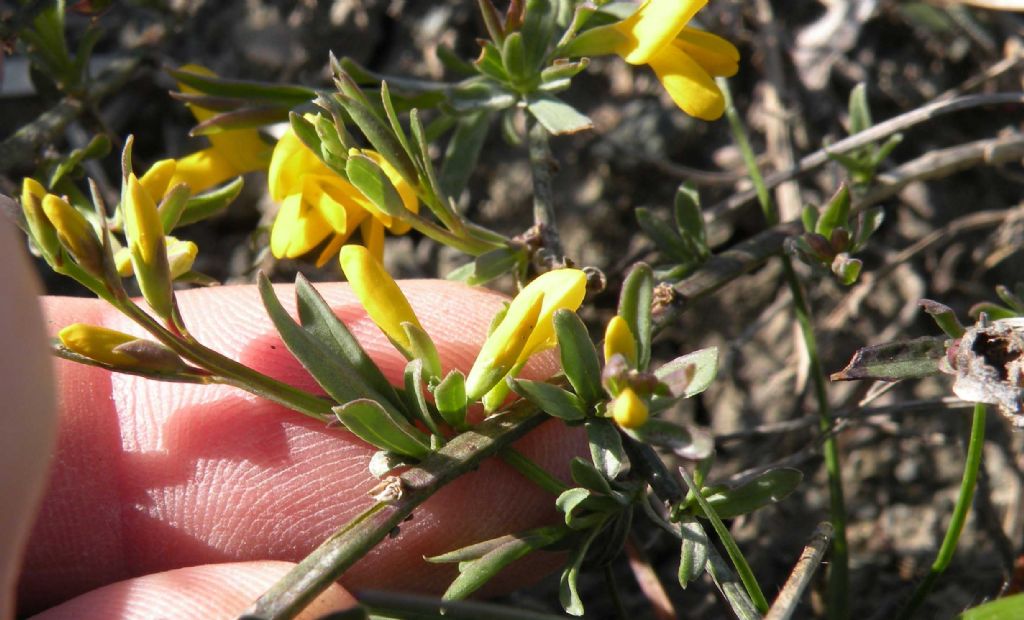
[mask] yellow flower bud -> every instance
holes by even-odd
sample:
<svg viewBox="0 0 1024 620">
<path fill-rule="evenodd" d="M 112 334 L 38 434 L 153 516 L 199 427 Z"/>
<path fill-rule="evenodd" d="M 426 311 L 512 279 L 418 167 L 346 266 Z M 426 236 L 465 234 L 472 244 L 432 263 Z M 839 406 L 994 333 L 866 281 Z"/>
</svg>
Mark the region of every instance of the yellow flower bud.
<svg viewBox="0 0 1024 620">
<path fill-rule="evenodd" d="M 42 201 L 47 193 L 44 187 L 32 178 L 25 178 L 23 182 L 21 203 L 23 212 L 33 240 L 45 259 L 52 264 L 58 264 L 60 250 L 60 242 L 56 231 L 43 210 Z"/>
<path fill-rule="evenodd" d="M 630 366 L 635 368 L 637 361 L 637 346 L 636 341 L 626 321 L 620 315 L 615 315 L 609 322 L 606 329 L 604 345 L 604 354 L 606 362 L 611 359 L 613 355 L 620 354 L 626 359 Z"/>
<path fill-rule="evenodd" d="M 357 245 L 347 245 L 341 248 L 340 257 L 341 266 L 353 290 L 366 310 L 368 315 L 393 343 L 405 352 L 411 352 L 412 344 L 402 327 L 402 323 L 410 323 L 418 328 L 422 328 L 407 299 L 383 266 L 365 247 Z"/>
<path fill-rule="evenodd" d="M 137 337 L 103 327 L 79 323 L 76 323 L 63 328 L 58 334 L 58 338 L 68 350 L 93 360 L 113 366 L 133 366 L 137 361 L 133 356 L 114 350 L 118 346 L 137 340 Z"/>
<path fill-rule="evenodd" d="M 47 218 L 56 230 L 60 242 L 83 268 L 94 276 L 102 277 L 103 272 L 102 261 L 102 248 L 92 227 L 81 213 L 62 198 L 52 194 L 46 194 L 42 200 L 42 206 Z"/>
<path fill-rule="evenodd" d="M 636 428 L 643 425 L 648 420 L 649 410 L 646 404 L 635 392 L 632 388 L 627 387 L 623 389 L 610 405 L 613 419 L 619 426 L 629 429 Z"/>
<path fill-rule="evenodd" d="M 170 270 L 168 262 L 165 237 L 162 222 L 155 201 L 133 173 L 127 178 L 127 195 L 122 197 L 122 204 L 124 219 L 124 229 L 135 274 L 144 297 L 159 317 L 170 316 L 172 291 Z"/>
<path fill-rule="evenodd" d="M 582 302 L 586 289 L 586 275 L 579 269 L 560 269 L 543 274 L 528 285 L 513 299 L 504 318 L 487 338 L 467 378 L 466 385 L 469 398 L 474 400 L 484 395 L 515 366 L 524 362 L 536 352 L 554 346 L 555 338 L 552 316 L 557 310 L 565 308 L 576 310 Z M 539 304 L 540 310 L 534 307 Z"/>
</svg>

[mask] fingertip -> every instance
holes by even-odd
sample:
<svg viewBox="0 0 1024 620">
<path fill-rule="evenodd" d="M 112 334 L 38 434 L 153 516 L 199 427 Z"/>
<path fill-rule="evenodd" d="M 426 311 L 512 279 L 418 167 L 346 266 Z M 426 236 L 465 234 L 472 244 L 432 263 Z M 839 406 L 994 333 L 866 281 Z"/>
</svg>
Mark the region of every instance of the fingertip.
<svg viewBox="0 0 1024 620">
<path fill-rule="evenodd" d="M 239 616 L 261 595 L 295 566 L 287 562 L 258 561 L 239 563 L 206 565 L 177 569 L 122 581 L 94 590 L 34 616 L 35 620 L 119 620 L 140 620 L 167 618 L 205 620 L 215 618 L 234 618 Z M 313 601 L 297 618 L 309 620 L 354 606 L 357 602 L 344 588 L 334 583 Z"/>
</svg>

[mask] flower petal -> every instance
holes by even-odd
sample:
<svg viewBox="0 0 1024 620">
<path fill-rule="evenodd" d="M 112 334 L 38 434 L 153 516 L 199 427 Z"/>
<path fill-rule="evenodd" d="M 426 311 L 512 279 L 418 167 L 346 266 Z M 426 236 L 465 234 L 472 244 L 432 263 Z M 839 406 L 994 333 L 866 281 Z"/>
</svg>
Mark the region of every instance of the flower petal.
<svg viewBox="0 0 1024 620">
<path fill-rule="evenodd" d="M 626 41 L 616 50 L 629 64 L 646 64 L 674 40 L 679 33 L 698 11 L 706 5 L 707 0 L 646 0 L 635 13 L 615 26 L 616 31 L 625 36 Z"/>
<path fill-rule="evenodd" d="M 283 201 L 286 196 L 301 192 L 303 185 L 303 176 L 307 174 L 324 175 L 334 175 L 305 145 L 290 128 L 280 139 L 274 149 L 269 166 L 268 175 L 269 188 L 272 199 L 276 201 Z"/>
<path fill-rule="evenodd" d="M 271 232 L 271 251 L 276 258 L 295 258 L 308 252 L 326 238 L 332 229 L 320 213 L 306 204 L 301 193 L 297 193 L 285 198 L 275 219 Z"/>
<path fill-rule="evenodd" d="M 189 186 L 190 192 L 194 195 L 220 184 L 240 174 L 229 160 L 224 157 L 223 153 L 214 148 L 207 148 L 177 160 L 173 176 L 168 180 L 165 190 L 179 183 L 185 183 Z M 164 194 L 155 195 L 151 193 L 156 201 L 161 199 Z"/>
<path fill-rule="evenodd" d="M 390 340 L 406 350 L 411 350 L 411 344 L 401 323 L 410 323 L 423 330 L 411 306 L 399 287 L 380 263 L 367 248 L 357 245 L 347 245 L 341 248 L 340 257 L 341 266 L 353 290 L 371 319 Z"/>
<path fill-rule="evenodd" d="M 725 39 L 716 35 L 687 26 L 677 37 L 674 44 L 691 57 L 712 76 L 730 77 L 738 71 L 739 52 L 733 44 Z"/>
<path fill-rule="evenodd" d="M 379 261 L 383 261 L 385 235 L 383 226 L 380 221 L 375 218 L 368 218 L 362 222 L 360 228 L 363 242 L 369 252 Z"/>
<path fill-rule="evenodd" d="M 711 76 L 690 56 L 674 45 L 669 45 L 650 61 L 650 65 L 675 103 L 686 113 L 703 120 L 717 120 L 724 111 L 724 98 Z"/>
<path fill-rule="evenodd" d="M 164 159 L 153 164 L 139 180 L 141 184 L 154 201 L 158 202 L 162 200 L 167 191 L 170 187 L 171 180 L 174 176 L 177 166 L 177 161 L 173 159 Z"/>
</svg>

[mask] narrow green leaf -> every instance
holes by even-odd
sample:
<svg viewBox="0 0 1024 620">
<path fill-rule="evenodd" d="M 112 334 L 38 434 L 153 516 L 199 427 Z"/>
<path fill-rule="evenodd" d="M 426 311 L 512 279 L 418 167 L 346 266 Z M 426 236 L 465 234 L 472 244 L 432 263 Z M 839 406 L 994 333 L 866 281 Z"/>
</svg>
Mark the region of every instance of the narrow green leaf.
<svg viewBox="0 0 1024 620">
<path fill-rule="evenodd" d="M 982 302 L 972 306 L 968 311 L 968 314 L 973 317 L 978 317 L 983 311 L 988 317 L 991 321 L 1013 318 L 1020 316 L 1016 311 L 988 302 Z"/>
<path fill-rule="evenodd" d="M 680 553 L 680 561 L 678 573 L 678 583 L 685 589 L 690 582 L 700 577 L 705 571 L 709 553 L 708 547 L 709 543 L 706 533 L 701 525 L 696 519 L 687 518 L 679 522 L 680 535 L 682 539 Z"/>
<path fill-rule="evenodd" d="M 510 272 L 526 258 L 522 249 L 506 247 L 490 251 L 479 256 L 474 261 L 453 270 L 447 275 L 446 279 L 464 282 L 472 286 L 479 286 Z"/>
<path fill-rule="evenodd" d="M 183 226 L 201 221 L 213 216 L 227 208 L 240 194 L 244 185 L 243 177 L 237 177 L 233 181 L 213 190 L 191 198 L 187 202 L 177 222 L 177 227 Z"/>
<path fill-rule="evenodd" d="M 379 403 L 366 399 L 358 399 L 333 408 L 334 413 L 349 431 L 375 447 L 399 454 L 419 459 L 426 457 L 430 452 L 427 436 L 402 418 L 389 415 Z"/>
<path fill-rule="evenodd" d="M 520 84 L 527 80 L 530 76 L 523 43 L 523 37 L 521 32 L 513 32 L 506 37 L 501 47 L 501 59 L 506 72 L 513 84 Z"/>
<path fill-rule="evenodd" d="M 574 390 L 585 405 L 590 406 L 603 398 L 603 392 L 600 380 L 601 374 L 598 354 L 585 325 L 575 312 L 562 308 L 553 315 L 553 324 L 560 350 L 560 354 L 563 370 Z"/>
<path fill-rule="evenodd" d="M 958 616 L 958 620 L 1015 620 L 1024 617 L 1024 594 L 1014 594 L 966 610 Z"/>
<path fill-rule="evenodd" d="M 705 223 L 701 209 L 699 194 L 692 183 L 687 182 L 678 187 L 674 202 L 674 213 L 676 225 L 683 239 L 690 240 L 696 251 L 699 259 L 705 259 L 711 254 L 707 242 Z"/>
<path fill-rule="evenodd" d="M 424 424 L 432 434 L 438 437 L 443 437 L 435 421 L 433 412 L 426 400 L 426 385 L 424 380 L 423 361 L 415 358 L 406 365 L 404 375 L 405 389 L 403 393 L 407 403 L 407 409 L 412 412 L 416 420 Z"/>
<path fill-rule="evenodd" d="M 509 81 L 509 76 L 503 64 L 501 51 L 491 42 L 485 42 L 482 47 L 480 56 L 474 61 L 474 65 L 478 72 L 500 83 Z"/>
<path fill-rule="evenodd" d="M 574 457 L 570 463 L 570 470 L 573 481 L 581 487 L 585 488 L 595 493 L 607 496 L 613 496 L 615 493 L 608 480 L 594 465 L 579 457 Z"/>
<path fill-rule="evenodd" d="M 816 226 L 815 232 L 821 235 L 827 239 L 831 239 L 832 231 L 837 227 L 847 227 L 851 200 L 848 186 L 844 183 L 829 201 L 824 208 Z"/>
<path fill-rule="evenodd" d="M 657 378 L 667 385 L 673 397 L 690 398 L 706 390 L 714 379 L 717 373 L 718 351 L 717 347 L 708 347 L 679 357 L 659 367 L 654 373 Z"/>
<path fill-rule="evenodd" d="M 500 547 L 516 540 L 517 536 L 513 534 L 509 534 L 473 544 L 435 556 L 425 556 L 423 559 L 428 562 L 437 564 L 446 563 L 466 562 L 478 559 Z"/>
<path fill-rule="evenodd" d="M 720 491 L 706 497 L 707 502 L 712 506 L 720 518 L 726 519 L 750 513 L 767 505 L 779 502 L 795 490 L 802 480 L 802 474 L 799 470 L 791 468 L 780 468 L 767 471 L 754 479 L 736 488 Z"/>
<path fill-rule="evenodd" d="M 536 530 L 517 536 L 475 560 L 467 562 L 460 566 L 460 573 L 443 595 L 443 600 L 459 600 L 464 599 L 489 581 L 508 565 L 534 551 L 545 547 L 561 538 L 564 534 L 561 530 L 553 535 L 545 532 L 548 528 Z"/>
<path fill-rule="evenodd" d="M 995 291 L 1000 300 L 1013 310 L 1019 314 L 1024 314 L 1024 299 L 1023 299 L 1004 285 L 1001 284 L 996 286 Z"/>
<path fill-rule="evenodd" d="M 884 212 L 882 208 L 873 208 L 861 213 L 858 219 L 858 223 L 856 235 L 853 242 L 852 251 L 858 251 L 863 248 L 872 235 L 874 234 L 884 221 Z"/>
<path fill-rule="evenodd" d="M 158 210 L 162 226 L 165 234 L 170 234 L 178 225 L 189 201 L 190 193 L 189 187 L 183 183 L 179 183 L 172 188 L 163 198 L 158 206 Z"/>
<path fill-rule="evenodd" d="M 449 426 L 457 430 L 463 430 L 466 425 L 467 399 L 465 385 L 465 377 L 463 373 L 457 370 L 452 370 L 438 385 L 434 391 L 435 404 L 441 416 Z"/>
<path fill-rule="evenodd" d="M 801 219 L 806 233 L 814 233 L 817 223 L 819 215 L 818 209 L 812 205 L 805 205 L 801 213 Z"/>
<path fill-rule="evenodd" d="M 555 505 L 557 509 L 565 515 L 565 521 L 566 525 L 572 526 L 572 521 L 576 515 L 576 510 L 587 500 L 593 496 L 591 491 L 587 489 L 578 487 L 574 487 L 562 492 L 556 500 Z"/>
<path fill-rule="evenodd" d="M 592 462 L 609 480 L 613 480 L 628 467 L 628 459 L 623 446 L 621 437 L 615 425 L 609 419 L 591 419 L 585 423 Z"/>
<path fill-rule="evenodd" d="M 552 416 L 568 421 L 576 421 L 584 419 L 586 415 L 586 410 L 585 406 L 578 396 L 549 383 L 522 379 L 516 379 L 509 377 L 507 381 L 512 390 Z"/>
<path fill-rule="evenodd" d="M 401 197 L 389 178 L 376 162 L 363 154 L 349 156 L 346 162 L 346 174 L 350 182 L 358 189 L 379 209 L 392 217 L 400 219 L 404 218 L 407 212 Z"/>
<path fill-rule="evenodd" d="M 93 137 L 85 147 L 73 150 L 54 170 L 46 186 L 52 188 L 58 184 L 62 178 L 86 160 L 103 158 L 112 150 L 112 143 L 106 135 L 101 134 Z"/>
<path fill-rule="evenodd" d="M 178 81 L 199 91 L 211 95 L 249 100 L 269 101 L 290 108 L 309 102 L 317 96 L 317 90 L 299 86 L 270 84 L 261 82 L 232 79 L 203 75 L 179 69 L 171 69 L 167 72 Z"/>
<path fill-rule="evenodd" d="M 556 60 L 551 66 L 544 68 L 541 72 L 541 79 L 543 83 L 547 83 L 571 79 L 583 71 L 589 66 L 590 62 L 588 58 L 582 58 L 576 61 Z"/>
<path fill-rule="evenodd" d="M 462 194 L 476 165 L 491 125 L 492 113 L 485 111 L 481 111 L 460 118 L 448 144 L 440 172 L 439 183 L 445 195 L 457 198 Z"/>
<path fill-rule="evenodd" d="M 870 128 L 873 124 L 867 99 L 865 83 L 861 82 L 856 85 L 850 92 L 848 108 L 849 113 L 850 131 L 850 135 L 856 134 Z"/>
<path fill-rule="evenodd" d="M 641 229 L 656 245 L 665 257 L 677 263 L 684 263 L 696 258 L 691 252 L 691 248 L 687 245 L 674 227 L 668 225 L 667 222 L 655 216 L 648 208 L 639 207 L 634 210 L 635 217 Z"/>
<path fill-rule="evenodd" d="M 411 146 L 410 140 L 401 124 L 397 114 L 391 94 L 390 88 L 386 81 L 382 81 L 380 88 L 381 101 L 387 118 L 393 133 L 402 147 L 406 155 L 415 166 L 416 158 L 415 153 Z M 418 184 L 418 176 L 404 177 L 409 184 L 414 187 Z"/>
<path fill-rule="evenodd" d="M 555 4 L 550 0 L 527 0 L 524 22 L 521 29 L 525 50 L 525 59 L 527 70 L 532 73 L 539 71 L 547 56 L 547 50 L 553 42 L 553 37 L 556 25 L 555 21 L 556 17 Z"/>
<path fill-rule="evenodd" d="M 653 292 L 654 283 L 651 268 L 643 263 L 638 263 L 625 278 L 621 291 L 617 313 L 626 321 L 638 344 L 638 358 L 637 369 L 646 370 L 650 362 L 652 321 L 651 317 Z"/>
<path fill-rule="evenodd" d="M 961 338 L 965 332 L 965 328 L 959 321 L 953 309 L 941 303 L 928 299 L 921 299 L 918 303 L 920 307 L 924 310 L 949 337 L 954 339 Z"/>
<path fill-rule="evenodd" d="M 408 322 L 403 322 L 401 326 L 410 343 L 410 352 L 413 358 L 422 361 L 424 375 L 427 381 L 434 382 L 440 380 L 442 371 L 439 355 L 435 345 L 431 338 L 423 329 L 416 325 Z"/>
<path fill-rule="evenodd" d="M 396 406 L 402 406 L 395 390 L 372 359 L 305 276 L 300 273 L 296 276 L 295 291 L 300 323 L 305 331 L 317 342 L 330 352 L 331 357 L 346 360 L 369 386 Z"/>
<path fill-rule="evenodd" d="M 527 109 L 549 133 L 556 135 L 572 134 L 581 131 L 591 129 L 593 125 L 592 121 L 573 107 L 550 94 L 542 93 L 532 95 L 527 98 Z"/>
<path fill-rule="evenodd" d="M 381 156 L 395 167 L 405 179 L 417 179 L 417 171 L 415 166 L 391 128 L 380 117 L 372 108 L 355 99 L 341 95 L 336 95 L 332 98 L 342 106 L 369 141 L 373 147 Z"/>
<path fill-rule="evenodd" d="M 891 342 L 859 349 L 854 355 L 846 368 L 829 376 L 832 381 L 869 379 L 888 381 L 896 381 L 907 379 L 922 378 L 939 374 L 939 362 L 946 354 L 946 338 L 936 337 L 923 337 L 917 339 Z"/>
<path fill-rule="evenodd" d="M 577 583 L 580 569 L 590 547 L 600 532 L 600 528 L 593 528 L 573 551 L 569 561 L 560 578 L 560 589 L 559 598 L 564 610 L 569 614 L 575 616 L 581 616 L 585 613 L 583 605 L 579 596 Z"/>
</svg>

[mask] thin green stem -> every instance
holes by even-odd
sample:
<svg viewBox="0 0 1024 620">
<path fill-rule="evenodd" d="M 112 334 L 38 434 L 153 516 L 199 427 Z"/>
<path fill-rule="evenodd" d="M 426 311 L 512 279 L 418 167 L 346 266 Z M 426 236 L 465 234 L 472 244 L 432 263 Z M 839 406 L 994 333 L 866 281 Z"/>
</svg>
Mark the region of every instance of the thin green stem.
<svg viewBox="0 0 1024 620">
<path fill-rule="evenodd" d="M 954 554 L 972 504 L 983 453 L 986 417 L 986 406 L 981 403 L 975 403 L 963 476 L 958 497 L 942 543 L 928 574 L 915 590 L 910 599 L 903 607 L 897 616 L 898 620 L 906 620 L 910 618 L 933 588 L 935 583 L 948 567 Z"/>
<path fill-rule="evenodd" d="M 506 448 L 499 453 L 502 459 L 526 478 L 548 493 L 557 496 L 571 487 L 556 478 L 549 472 L 538 465 L 532 460 L 513 448 Z"/>
<path fill-rule="evenodd" d="M 847 617 L 849 568 L 845 522 L 846 514 L 838 446 L 832 429 L 825 374 L 820 362 L 811 316 L 811 309 L 800 282 L 788 255 L 782 254 L 782 259 L 786 280 L 793 298 L 795 311 L 810 364 L 810 369 L 818 407 L 820 432 L 825 436 L 823 451 L 830 493 L 830 515 L 834 533 L 828 583 L 828 616 L 834 620 Z M 779 214 L 758 167 L 743 124 L 734 105 L 727 80 L 719 78 L 717 82 L 725 97 L 727 117 L 736 142 L 740 150 L 757 194 L 765 219 L 773 227 L 779 223 Z"/>
<path fill-rule="evenodd" d="M 743 584 L 746 591 L 759 613 L 764 613 L 768 611 L 769 605 L 754 575 L 752 570 L 729 531 L 715 511 L 713 507 L 708 503 L 690 475 L 684 468 L 680 466 L 679 471 L 682 478 L 694 495 L 704 514 L 708 518 L 719 537 Z"/>
</svg>

